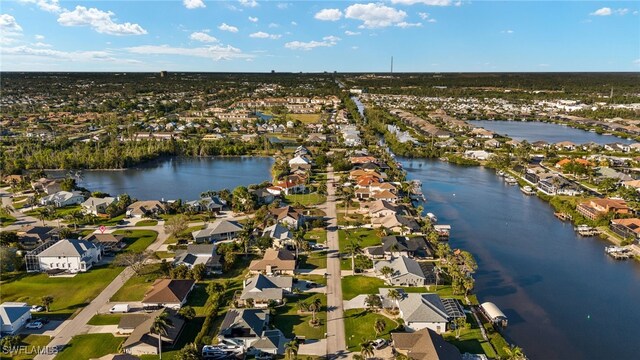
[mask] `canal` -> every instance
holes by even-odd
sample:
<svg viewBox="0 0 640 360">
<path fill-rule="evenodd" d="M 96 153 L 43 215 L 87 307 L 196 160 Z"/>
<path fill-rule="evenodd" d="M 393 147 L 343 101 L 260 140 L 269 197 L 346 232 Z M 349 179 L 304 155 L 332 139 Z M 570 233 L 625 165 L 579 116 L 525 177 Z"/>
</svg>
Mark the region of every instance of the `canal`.
<svg viewBox="0 0 640 360">
<path fill-rule="evenodd" d="M 199 198 L 201 193 L 208 190 L 217 190 L 228 189 L 232 191 L 237 186 L 244 185 L 257 184 L 270 179 L 270 170 L 274 160 L 269 157 L 260 157 L 236 156 L 232 157 L 174 157 L 153 161 L 131 168 L 119 171 L 103 170 L 87 171 L 83 172 L 79 185 L 87 188 L 92 191 L 100 191 L 115 195 L 126 193 L 133 197 L 141 200 L 156 199 L 175 199 L 194 200 Z M 53 172 L 53 175 L 64 176 L 63 172 Z"/>
<path fill-rule="evenodd" d="M 493 301 L 509 317 L 509 325 L 505 332 L 506 338 L 522 347 L 531 359 L 637 359 L 640 352 L 640 344 L 635 337 L 640 319 L 640 312 L 636 308 L 640 294 L 640 267 L 635 261 L 617 262 L 605 255 L 604 248 L 607 244 L 597 238 L 581 238 L 575 234 L 570 224 L 565 224 L 556 219 L 550 206 L 535 196 L 527 197 L 515 186 L 508 186 L 491 170 L 480 167 L 463 167 L 435 160 L 419 159 L 399 159 L 407 170 L 409 179 L 421 179 L 427 200 L 425 211 L 436 213 L 440 223 L 452 225 L 451 247 L 467 249 L 476 256 L 479 266 L 476 276 L 476 292 L 480 301 Z"/>
</svg>

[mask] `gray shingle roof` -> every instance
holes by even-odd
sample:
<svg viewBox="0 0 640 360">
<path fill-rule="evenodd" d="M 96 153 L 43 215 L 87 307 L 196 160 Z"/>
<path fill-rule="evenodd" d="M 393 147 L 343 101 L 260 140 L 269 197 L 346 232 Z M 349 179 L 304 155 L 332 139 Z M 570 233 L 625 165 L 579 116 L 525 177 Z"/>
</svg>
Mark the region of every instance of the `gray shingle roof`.
<svg viewBox="0 0 640 360">
<path fill-rule="evenodd" d="M 389 261 L 384 260 L 376 262 L 374 266 L 377 271 L 380 271 L 383 267 L 387 266 L 393 269 L 395 273 L 394 276 L 410 273 L 421 277 L 425 277 L 422 269 L 417 261 L 412 259 L 405 256 L 401 256 L 399 257 L 393 258 Z"/>
<path fill-rule="evenodd" d="M 94 243 L 84 240 L 66 239 L 68 240 L 60 240 L 50 247 L 38 254 L 39 257 L 59 256 L 68 257 L 81 257 L 89 248 L 98 248 Z"/>
<path fill-rule="evenodd" d="M 407 293 L 399 302 L 399 308 L 405 322 L 447 322 L 449 317 L 439 296 L 433 293 Z"/>
<path fill-rule="evenodd" d="M 257 309 L 230 309 L 227 313 L 221 325 L 221 335 L 228 337 L 233 336 L 239 333 L 243 333 L 249 336 L 260 336 L 268 323 L 268 311 Z"/>
<path fill-rule="evenodd" d="M 231 221 L 219 219 L 213 223 L 208 225 L 205 229 L 200 230 L 193 233 L 194 238 L 209 237 L 215 235 L 221 234 L 238 232 L 242 230 L 242 226 L 235 221 Z"/>
</svg>

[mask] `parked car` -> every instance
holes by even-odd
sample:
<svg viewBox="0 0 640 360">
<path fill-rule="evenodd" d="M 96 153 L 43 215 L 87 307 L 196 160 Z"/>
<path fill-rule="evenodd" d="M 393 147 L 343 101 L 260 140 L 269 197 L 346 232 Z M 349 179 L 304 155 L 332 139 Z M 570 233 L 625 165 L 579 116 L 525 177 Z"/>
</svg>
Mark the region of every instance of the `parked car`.
<svg viewBox="0 0 640 360">
<path fill-rule="evenodd" d="M 32 305 L 31 309 L 29 310 L 32 312 L 41 312 L 45 310 L 43 306 L 37 305 Z"/>
<path fill-rule="evenodd" d="M 387 345 L 387 341 L 384 339 L 377 339 L 372 342 L 373 347 L 377 350 L 378 349 L 380 349 Z"/>
<path fill-rule="evenodd" d="M 305 286 L 307 286 L 305 287 L 309 289 L 311 288 L 315 288 L 319 285 L 317 283 L 313 282 L 307 282 Z"/>
<path fill-rule="evenodd" d="M 28 329 L 40 329 L 42 328 L 44 324 L 41 322 L 35 321 L 28 323 L 25 327 Z"/>
<path fill-rule="evenodd" d="M 108 311 L 111 313 L 125 313 L 129 312 L 130 308 L 129 304 L 116 304 Z"/>
<path fill-rule="evenodd" d="M 38 318 L 34 320 L 31 321 L 34 322 L 39 322 L 43 324 L 47 324 L 49 323 L 49 319 L 45 318 Z"/>
<path fill-rule="evenodd" d="M 262 352 L 258 354 L 255 357 L 256 360 L 271 360 L 275 358 L 273 354 Z"/>
</svg>

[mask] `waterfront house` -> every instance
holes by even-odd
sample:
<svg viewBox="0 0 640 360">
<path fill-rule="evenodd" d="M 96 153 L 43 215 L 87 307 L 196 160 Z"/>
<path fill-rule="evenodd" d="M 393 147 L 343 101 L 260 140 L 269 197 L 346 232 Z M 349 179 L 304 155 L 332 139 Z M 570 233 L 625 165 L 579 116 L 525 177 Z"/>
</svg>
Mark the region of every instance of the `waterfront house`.
<svg viewBox="0 0 640 360">
<path fill-rule="evenodd" d="M 140 218 L 158 215 L 166 211 L 166 206 L 162 202 L 155 200 L 149 200 L 145 201 L 137 201 L 129 205 L 126 210 L 126 216 L 132 218 Z"/>
<path fill-rule="evenodd" d="M 43 192 L 47 194 L 53 194 L 62 190 L 61 187 L 62 179 L 52 179 L 42 178 L 31 182 L 31 186 L 34 191 L 41 193 Z"/>
<path fill-rule="evenodd" d="M 599 167 L 595 170 L 598 177 L 597 180 L 601 181 L 605 179 L 612 179 L 620 181 L 631 181 L 634 179 L 630 175 L 617 171 L 609 167 Z"/>
<path fill-rule="evenodd" d="M 117 198 L 111 197 L 98 198 L 96 197 L 90 197 L 81 204 L 82 208 L 82 212 L 85 214 L 92 214 L 98 216 L 107 214 L 107 207 L 115 202 Z"/>
<path fill-rule="evenodd" d="M 124 334 L 130 333 L 129 337 L 121 344 L 122 351 L 126 354 L 137 356 L 148 355 L 158 355 L 158 336 L 160 336 L 161 345 L 162 349 L 166 348 L 173 348 L 183 329 L 185 321 L 173 311 L 161 309 L 151 313 L 141 314 L 125 314 L 120 320 L 118 330 L 122 329 Z M 153 332 L 153 324 L 156 318 L 161 315 L 163 311 L 168 311 L 170 324 L 166 330 L 166 334 L 159 335 Z"/>
<path fill-rule="evenodd" d="M 593 166 L 593 163 L 585 159 L 579 158 L 569 159 L 571 158 L 565 158 L 555 163 L 555 167 L 559 169 L 563 169 L 566 165 L 573 163 L 574 163 L 585 166 L 585 167 L 589 167 Z"/>
<path fill-rule="evenodd" d="M 222 274 L 222 266 L 220 261 L 220 257 L 216 252 L 215 244 L 188 244 L 186 250 L 178 250 L 177 249 L 172 266 L 178 266 L 182 265 L 186 266 L 190 269 L 199 264 L 204 264 L 206 269 L 207 274 Z"/>
<path fill-rule="evenodd" d="M 239 234 L 242 230 L 242 226 L 238 222 L 221 219 L 216 219 L 213 223 L 209 223 L 204 229 L 192 232 L 192 237 L 196 243 L 213 242 L 225 240 L 229 240 L 237 238 Z"/>
<path fill-rule="evenodd" d="M 31 318 L 31 307 L 25 303 L 19 302 L 5 302 L 0 305 L 0 335 L 12 335 L 18 332 Z"/>
<path fill-rule="evenodd" d="M 257 189 L 249 189 L 249 192 L 254 195 L 256 199 L 258 204 L 263 205 L 267 205 L 271 203 L 275 200 L 275 195 L 268 191 L 267 188 L 259 188 Z"/>
<path fill-rule="evenodd" d="M 495 135 L 495 133 L 489 130 L 479 127 L 471 129 L 471 135 L 474 137 L 484 139 L 492 139 Z"/>
<path fill-rule="evenodd" d="M 261 273 L 269 275 L 293 275 L 296 267 L 296 262 L 295 255 L 290 251 L 283 249 L 267 249 L 262 259 L 258 260 L 254 260 L 250 263 L 249 268 L 250 272 L 253 274 Z"/>
<path fill-rule="evenodd" d="M 85 240 L 65 239 L 56 242 L 49 247 L 37 254 L 37 258 L 39 263 L 39 271 L 55 271 L 60 272 L 64 271 L 72 273 L 85 272 L 101 260 L 102 255 L 102 251 L 100 246 Z"/>
<path fill-rule="evenodd" d="M 378 201 L 371 202 L 369 208 L 369 214 L 371 218 L 378 217 L 382 217 L 393 216 L 399 212 L 399 206 L 393 204 L 387 201 L 383 200 L 376 200 Z"/>
<path fill-rule="evenodd" d="M 640 240 L 640 218 L 625 218 L 623 219 L 615 219 L 611 220 L 610 229 L 615 233 L 623 238 L 627 239 Z"/>
<path fill-rule="evenodd" d="M 421 265 L 415 260 L 406 256 L 401 256 L 397 257 L 393 257 L 389 260 L 384 260 L 378 261 L 374 264 L 374 268 L 377 274 L 386 281 L 389 285 L 398 286 L 425 286 L 432 281 L 427 281 L 427 277 Z M 382 269 L 386 267 L 390 268 L 394 271 L 389 275 L 382 275 Z"/>
<path fill-rule="evenodd" d="M 45 196 L 40 199 L 40 204 L 44 206 L 52 205 L 58 208 L 74 205 L 81 204 L 84 200 L 82 193 L 75 191 L 71 192 L 65 191 L 60 191 L 53 194 Z"/>
<path fill-rule="evenodd" d="M 189 295 L 195 286 L 195 280 L 164 279 L 157 279 L 153 284 L 151 289 L 146 293 L 142 301 L 143 308 L 148 309 L 168 308 L 176 310 L 180 309 L 186 302 Z"/>
<path fill-rule="evenodd" d="M 484 150 L 467 150 L 469 151 L 465 151 L 464 156 L 470 159 L 482 161 L 487 160 L 494 154 L 488 152 Z"/>
<path fill-rule="evenodd" d="M 577 146 L 578 145 L 574 143 L 569 141 L 564 141 L 553 144 L 555 147 L 560 150 L 573 151 Z"/>
<path fill-rule="evenodd" d="M 395 214 L 386 216 L 371 218 L 372 227 L 376 228 L 383 227 L 393 232 L 396 232 L 404 235 L 420 229 L 420 227 L 416 220 L 411 217 Z"/>
<path fill-rule="evenodd" d="M 397 301 L 388 298 L 388 292 L 391 289 L 382 288 L 378 290 L 383 300 L 383 307 L 390 307 L 397 306 L 400 312 L 400 317 L 404 320 L 405 330 L 409 332 L 415 332 L 427 328 L 432 330 L 439 334 L 446 332 L 448 324 L 452 318 L 447 311 L 440 297 L 434 293 L 406 293 L 400 290 L 402 297 Z"/>
<path fill-rule="evenodd" d="M 399 353 L 404 355 L 413 360 L 461 360 L 463 359 L 457 347 L 448 342 L 440 335 L 428 328 L 425 328 L 412 333 L 398 332 L 391 333 L 392 344 L 394 349 Z"/>
<path fill-rule="evenodd" d="M 272 301 L 278 304 L 282 303 L 285 295 L 291 293 L 293 286 L 293 278 L 289 276 L 267 276 L 260 274 L 258 274 L 248 279 L 243 282 L 244 287 L 238 299 L 239 305 L 242 306 L 247 306 L 250 298 L 253 303 L 253 307 L 260 308 L 266 308 Z"/>
<path fill-rule="evenodd" d="M 313 164 L 311 160 L 307 158 L 306 154 L 300 154 L 302 155 L 297 155 L 293 158 L 288 161 L 289 166 L 309 166 L 309 167 Z"/>
<path fill-rule="evenodd" d="M 585 217 L 591 220 L 595 220 L 610 213 L 619 214 L 626 214 L 630 213 L 630 209 L 624 200 L 607 198 L 603 199 L 597 198 L 593 198 L 578 204 L 576 210 Z"/>
<path fill-rule="evenodd" d="M 293 235 L 289 228 L 281 223 L 277 223 L 265 228 L 262 233 L 262 237 L 268 237 L 273 239 L 273 246 L 281 248 L 287 246 L 287 245 L 294 246 Z"/>
<path fill-rule="evenodd" d="M 197 200 L 189 201 L 184 204 L 194 211 L 199 212 L 205 211 L 214 212 L 218 212 L 222 211 L 227 204 L 227 202 L 223 200 L 216 196 L 217 197 L 204 197 Z"/>
<path fill-rule="evenodd" d="M 116 235 L 112 233 L 92 233 L 83 239 L 98 245 L 102 248 L 103 253 L 117 251 L 126 245 L 123 243 L 124 235 Z"/>
<path fill-rule="evenodd" d="M 424 237 L 419 236 L 410 238 L 405 236 L 392 235 L 382 238 L 382 245 L 369 247 L 364 250 L 366 254 L 373 258 L 390 258 L 393 256 L 403 256 L 411 258 L 415 257 L 424 258 L 433 258 L 433 251 L 427 242 Z"/>
<path fill-rule="evenodd" d="M 285 207 L 275 208 L 269 209 L 269 216 L 276 221 L 284 224 L 289 227 L 296 229 L 300 226 L 303 225 L 305 220 L 302 212 L 290 206 L 283 206 Z"/>
<path fill-rule="evenodd" d="M 299 175 L 293 175 L 275 183 L 271 186 L 267 188 L 267 191 L 274 195 L 278 196 L 284 194 L 286 195 L 300 193 L 304 193 L 306 186 L 306 178 Z"/>
</svg>

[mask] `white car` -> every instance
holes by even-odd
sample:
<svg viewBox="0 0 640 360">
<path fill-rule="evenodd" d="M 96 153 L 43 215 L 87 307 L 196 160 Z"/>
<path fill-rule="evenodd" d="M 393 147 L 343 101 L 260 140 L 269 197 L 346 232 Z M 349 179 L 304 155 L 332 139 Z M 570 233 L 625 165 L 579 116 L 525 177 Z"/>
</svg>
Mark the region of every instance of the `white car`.
<svg viewBox="0 0 640 360">
<path fill-rule="evenodd" d="M 32 305 L 31 309 L 29 310 L 32 312 L 40 312 L 44 311 L 44 307 L 39 305 Z"/>
<path fill-rule="evenodd" d="M 43 327 L 43 323 L 41 322 L 35 321 L 37 322 L 32 322 L 26 325 L 25 327 L 28 329 L 41 329 Z"/>
<path fill-rule="evenodd" d="M 383 348 L 387 343 L 388 342 L 384 339 L 377 339 L 372 342 L 373 347 L 377 350 Z"/>
</svg>

